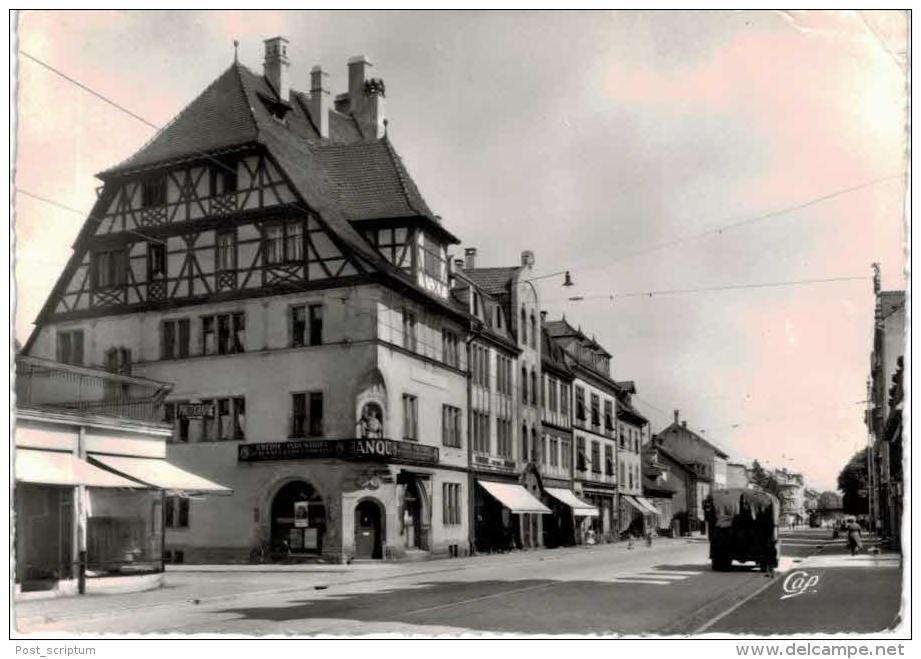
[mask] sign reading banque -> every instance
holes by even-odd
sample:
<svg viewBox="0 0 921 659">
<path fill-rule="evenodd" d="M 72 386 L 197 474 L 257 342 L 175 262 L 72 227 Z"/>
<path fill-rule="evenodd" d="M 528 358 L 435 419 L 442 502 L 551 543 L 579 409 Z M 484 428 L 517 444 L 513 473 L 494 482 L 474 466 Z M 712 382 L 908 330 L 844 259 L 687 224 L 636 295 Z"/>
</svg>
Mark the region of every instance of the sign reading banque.
<svg viewBox="0 0 921 659">
<path fill-rule="evenodd" d="M 241 444 L 238 448 L 238 461 L 243 462 L 282 460 L 336 458 L 350 460 L 363 460 L 397 462 L 416 464 L 434 464 L 438 462 L 438 448 L 409 442 L 386 439 L 345 439 L 341 440 L 312 440 L 254 443 Z"/>
</svg>

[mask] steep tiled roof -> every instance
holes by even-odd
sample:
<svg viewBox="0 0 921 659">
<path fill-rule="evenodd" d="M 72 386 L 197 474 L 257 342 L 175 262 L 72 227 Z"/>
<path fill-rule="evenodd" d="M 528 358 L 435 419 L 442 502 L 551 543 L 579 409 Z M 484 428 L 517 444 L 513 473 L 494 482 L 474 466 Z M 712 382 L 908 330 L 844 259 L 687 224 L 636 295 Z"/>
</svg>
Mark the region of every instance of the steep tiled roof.
<svg viewBox="0 0 921 659">
<path fill-rule="evenodd" d="M 401 284 L 416 288 L 410 277 L 384 259 L 350 224 L 356 213 L 363 218 L 388 218 L 395 214 L 434 217 L 387 138 L 362 141 L 353 118 L 334 111 L 330 113 L 331 139 L 321 140 L 301 94 L 292 91 L 290 107 L 283 122 L 273 117 L 265 101 L 278 103 L 277 96 L 265 79 L 236 61 L 134 155 L 118 165 L 100 174 L 102 178 L 175 161 L 198 158 L 248 144 L 261 144 L 272 154 L 305 204 L 317 214 L 330 230 L 335 241 L 348 247 L 357 258 Z M 433 298 L 434 302 L 455 313 L 466 314 L 453 300 L 443 301 Z M 349 141 L 337 145 L 336 140 Z"/>
<path fill-rule="evenodd" d="M 713 449 L 718 456 L 724 459 L 729 458 L 728 454 L 711 442 L 705 439 L 691 429 L 676 422 L 674 422 L 660 432 L 659 431 L 659 436 L 675 433 L 684 433 L 688 434 L 697 441 Z"/>
<path fill-rule="evenodd" d="M 321 140 L 309 110 L 309 98 L 301 92 L 291 91 L 289 107 L 283 123 L 272 117 L 264 101 L 278 102 L 275 92 L 262 76 L 257 75 L 241 64 L 235 62 L 134 155 L 118 165 L 100 174 L 104 177 L 178 160 L 209 155 L 246 144 L 265 143 L 265 134 L 271 134 L 276 144 L 287 142 L 303 154 L 307 149 L 314 155 L 291 165 L 311 169 L 311 176 L 325 178 L 327 191 L 347 220 L 381 219 L 418 216 L 437 221 L 388 138 L 363 140 L 353 117 L 334 111 L 330 111 L 330 138 Z"/>
<path fill-rule="evenodd" d="M 101 174 L 105 175 L 128 170 L 202 152 L 210 152 L 255 141 L 258 135 L 258 129 L 240 78 L 245 70 L 241 65 L 233 64 L 137 152 L 125 161 Z"/>
<path fill-rule="evenodd" d="M 346 145 L 318 145 L 314 148 L 317 158 L 325 169 L 343 211 L 350 220 L 375 219 L 418 216 L 436 219 L 431 211 L 394 150 L 387 137 L 382 139 Z"/>
<path fill-rule="evenodd" d="M 479 288 L 492 295 L 497 295 L 509 292 L 510 283 L 516 273 L 520 269 L 517 267 L 490 267 L 484 268 L 464 269 L 464 274 Z"/>
</svg>

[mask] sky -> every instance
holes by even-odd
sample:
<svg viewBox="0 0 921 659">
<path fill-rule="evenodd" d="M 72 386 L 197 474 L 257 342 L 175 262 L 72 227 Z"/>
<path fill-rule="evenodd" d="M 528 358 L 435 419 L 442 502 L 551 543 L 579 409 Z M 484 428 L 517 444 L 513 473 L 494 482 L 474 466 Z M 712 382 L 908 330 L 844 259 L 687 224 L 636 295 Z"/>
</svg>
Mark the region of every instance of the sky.
<svg viewBox="0 0 921 659">
<path fill-rule="evenodd" d="M 165 124 L 232 63 L 236 38 L 242 63 L 261 72 L 263 39 L 281 34 L 289 39 L 292 86 L 307 91 L 310 68 L 319 63 L 329 72 L 332 93 L 346 91 L 347 58 L 364 53 L 386 84 L 388 133 L 434 212 L 464 241 L 454 253 L 476 246 L 480 265 L 517 265 L 522 249 L 535 251 L 537 276 L 570 269 L 575 286 L 564 289 L 560 275 L 539 280 L 544 309 L 592 334 L 612 354 L 612 376 L 637 383 L 637 404 L 656 431 L 671 423 L 674 412 L 737 460 L 754 460 L 804 473 L 811 487 L 833 490 L 838 471 L 867 438 L 862 419 L 872 340 L 873 301 L 870 263 L 880 263 L 884 290 L 906 288 L 906 18 L 899 12 L 537 12 L 236 12 L 28 11 L 19 15 L 17 46 L 156 125 Z M 84 215 L 19 194 L 15 200 L 16 338 L 22 342 L 61 271 L 100 182 L 94 175 L 129 156 L 153 136 L 153 129 L 22 56 L 17 63 L 16 186 Z M 867 277 L 863 280 L 643 297 L 630 293 L 837 277 Z M 716 228 L 767 215 L 718 233 Z"/>
</svg>

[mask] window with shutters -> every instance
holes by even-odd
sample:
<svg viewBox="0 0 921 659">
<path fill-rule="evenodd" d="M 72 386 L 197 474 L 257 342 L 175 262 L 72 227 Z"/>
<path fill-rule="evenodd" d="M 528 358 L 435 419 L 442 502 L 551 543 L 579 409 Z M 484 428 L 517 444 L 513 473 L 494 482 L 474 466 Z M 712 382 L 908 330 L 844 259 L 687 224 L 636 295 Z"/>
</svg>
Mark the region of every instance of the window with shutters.
<svg viewBox="0 0 921 659">
<path fill-rule="evenodd" d="M 585 438 L 580 436 L 576 440 L 576 470 L 582 472 L 586 471 L 587 467 L 587 457 L 585 451 Z"/>
<path fill-rule="evenodd" d="M 56 345 L 57 361 L 61 363 L 75 365 L 84 365 L 84 333 L 82 329 L 72 330 L 58 331 L 56 335 Z"/>
<path fill-rule="evenodd" d="M 317 437 L 323 435 L 323 392 L 297 392 L 291 394 L 291 411 L 289 436 L 294 438 L 301 437 Z"/>
<path fill-rule="evenodd" d="M 461 485 L 458 483 L 443 483 L 442 491 L 443 503 L 443 525 L 457 525 L 461 524 L 462 515 L 461 492 Z"/>
<path fill-rule="evenodd" d="M 216 233 L 216 268 L 218 272 L 224 272 L 236 270 L 237 256 L 237 248 L 236 235 L 234 230 L 223 230 Z"/>
<path fill-rule="evenodd" d="M 415 352 L 417 349 L 416 322 L 416 317 L 414 313 L 404 309 L 403 312 L 403 347 L 408 350 Z"/>
<path fill-rule="evenodd" d="M 96 290 L 103 290 L 124 286 L 126 282 L 126 253 L 123 248 L 109 250 L 94 251 L 92 259 L 93 283 Z"/>
<path fill-rule="evenodd" d="M 404 439 L 413 440 L 418 440 L 418 399 L 415 395 L 404 394 L 402 398 L 403 406 L 403 435 Z"/>
<path fill-rule="evenodd" d="M 443 441 L 443 446 L 460 448 L 462 446 L 461 431 L 461 409 L 448 405 L 443 405 L 442 423 Z"/>
<path fill-rule="evenodd" d="M 190 319 L 186 318 L 164 320 L 161 324 L 161 359 L 175 359 L 188 357 L 190 353 Z"/>
<path fill-rule="evenodd" d="M 598 441 L 592 441 L 591 448 L 591 471 L 596 474 L 601 474 L 600 445 Z"/>
<path fill-rule="evenodd" d="M 165 499 L 165 526 L 168 528 L 188 528 L 190 519 L 190 498 L 181 496 L 167 496 Z"/>
<path fill-rule="evenodd" d="M 202 349 L 204 355 L 241 353 L 245 351 L 245 312 L 235 312 L 202 317 Z"/>
</svg>

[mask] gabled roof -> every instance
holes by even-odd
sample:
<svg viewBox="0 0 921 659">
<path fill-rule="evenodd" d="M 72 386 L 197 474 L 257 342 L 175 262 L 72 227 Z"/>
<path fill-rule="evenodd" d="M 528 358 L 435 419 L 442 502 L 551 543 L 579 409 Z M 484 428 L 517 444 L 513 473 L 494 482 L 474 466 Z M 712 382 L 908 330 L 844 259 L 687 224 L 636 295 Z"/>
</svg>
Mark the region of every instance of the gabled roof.
<svg viewBox="0 0 921 659">
<path fill-rule="evenodd" d="M 622 419 L 631 422 L 637 422 L 641 424 L 649 423 L 647 419 L 640 413 L 628 402 L 619 397 L 617 402 L 616 411 L 618 419 Z M 618 382 L 618 387 L 622 384 Z"/>
<path fill-rule="evenodd" d="M 333 239 L 363 265 L 369 265 L 387 281 L 454 315 L 466 317 L 467 313 L 451 300 L 442 300 L 422 292 L 411 277 L 388 262 L 353 227 L 338 190 L 346 177 L 353 189 L 360 189 L 365 181 L 376 182 L 375 192 L 364 197 L 361 210 L 365 216 L 388 217 L 394 208 L 403 206 L 431 213 L 387 139 L 362 141 L 353 119 L 334 111 L 330 112 L 331 140 L 320 140 L 311 117 L 295 91 L 283 122 L 273 116 L 268 106 L 281 103 L 263 76 L 256 75 L 240 63 L 235 62 L 136 153 L 118 165 L 98 174 L 104 180 L 178 162 L 200 160 L 242 147 L 262 147 L 274 159 L 301 202 L 318 215 Z M 81 230 L 71 258 L 39 315 L 24 351 L 28 352 L 46 316 L 52 312 L 55 301 L 82 253 L 82 244 L 92 236 L 92 223 L 87 222 Z M 334 169 L 333 176 L 326 170 L 324 158 L 316 153 L 338 139 L 351 140 L 346 148 L 355 148 L 346 172 Z M 105 186 L 90 215 L 96 215 L 111 199 L 113 186 Z M 384 171 L 376 171 L 374 164 L 382 162 L 381 153 L 386 155 Z M 356 161 L 370 163 L 369 167 L 355 166 Z M 391 184 L 383 184 L 389 175 Z"/>
<path fill-rule="evenodd" d="M 660 437 L 665 434 L 678 433 L 688 434 L 694 438 L 697 441 L 711 448 L 719 458 L 727 459 L 729 455 L 709 441 L 705 439 L 691 429 L 676 422 L 674 422 L 658 433 Z"/>
<path fill-rule="evenodd" d="M 470 296 L 475 289 L 480 295 L 482 315 L 484 319 L 480 319 L 469 313 L 471 319 L 476 321 L 473 328 L 512 352 L 520 353 L 521 349 L 512 334 L 509 322 L 506 317 L 501 329 L 497 327 L 496 316 L 503 313 L 502 303 L 494 296 L 480 288 L 463 270 L 459 269 L 455 273 L 454 287 L 452 289 L 452 298 L 465 309 L 469 309 Z"/>
<path fill-rule="evenodd" d="M 208 153 L 252 142 L 258 138 L 258 129 L 242 79 L 246 68 L 235 62 L 139 150 L 123 162 L 101 173 L 100 177 L 107 176 L 197 153 Z"/>
<path fill-rule="evenodd" d="M 570 377 L 574 376 L 566 363 L 562 348 L 553 341 L 546 329 L 542 324 L 541 331 L 541 353 L 542 363 L 545 367 L 553 369 Z"/>
<path fill-rule="evenodd" d="M 442 227 L 422 196 L 389 139 L 363 139 L 353 117 L 330 110 L 330 138 L 321 138 L 309 110 L 308 96 L 292 90 L 283 122 L 274 117 L 267 106 L 281 104 L 276 93 L 264 78 L 236 61 L 134 155 L 116 166 L 101 173 L 99 177 L 106 178 L 173 162 L 210 156 L 249 144 L 266 143 L 266 135 L 271 134 L 277 143 L 288 143 L 312 154 L 309 162 L 292 164 L 310 166 L 313 176 L 326 180 L 326 191 L 348 221 L 417 217 L 426 218 L 436 225 L 442 238 L 455 243 L 460 241 Z"/>
<path fill-rule="evenodd" d="M 464 269 L 463 272 L 476 286 L 491 295 L 498 295 L 510 291 L 510 284 L 515 275 L 520 269 L 520 267 L 489 267 L 485 268 Z"/>
</svg>

